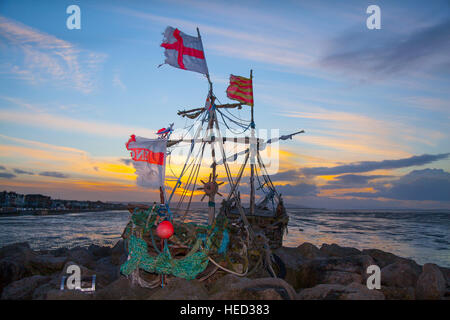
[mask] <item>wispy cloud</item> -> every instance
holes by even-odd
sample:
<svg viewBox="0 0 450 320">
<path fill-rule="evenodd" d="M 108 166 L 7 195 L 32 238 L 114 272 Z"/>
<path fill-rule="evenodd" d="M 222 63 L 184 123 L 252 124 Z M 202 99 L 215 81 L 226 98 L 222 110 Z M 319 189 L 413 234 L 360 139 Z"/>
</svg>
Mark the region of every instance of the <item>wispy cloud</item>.
<svg viewBox="0 0 450 320">
<path fill-rule="evenodd" d="M 151 137 L 155 135 L 154 131 L 143 128 L 130 127 L 119 124 L 98 122 L 89 120 L 80 120 L 64 116 L 54 115 L 46 113 L 38 113 L 24 112 L 2 109 L 4 110 L 0 110 L 0 121 L 2 122 L 13 123 L 35 127 L 40 127 L 49 129 L 97 135 L 113 137 L 128 137 L 133 133 L 144 136 Z"/>
<path fill-rule="evenodd" d="M 364 187 L 368 187 L 368 184 L 374 180 L 384 179 L 388 179 L 394 177 L 390 175 L 361 175 L 349 174 L 345 174 L 334 178 L 334 179 L 329 181 L 326 185 L 322 186 L 321 189 L 326 189 L 347 188 Z"/>
<path fill-rule="evenodd" d="M 1 172 L 0 174 L 0 178 L 9 179 L 15 178 L 17 176 L 13 174 L 12 173 L 2 172 Z"/>
<path fill-rule="evenodd" d="M 394 160 L 372 161 L 365 161 L 336 166 L 334 167 L 321 167 L 305 168 L 300 171 L 306 175 L 337 175 L 347 173 L 357 173 L 368 172 L 383 169 L 396 169 L 424 165 L 440 160 L 446 159 L 449 157 L 450 153 L 443 154 L 432 155 L 426 154 L 402 159 Z"/>
<path fill-rule="evenodd" d="M 20 169 L 13 169 L 13 171 L 17 174 L 23 174 L 30 175 L 34 175 L 34 173 L 33 172 Z"/>
<path fill-rule="evenodd" d="M 113 78 L 112 82 L 114 87 L 120 88 L 122 90 L 126 90 L 126 87 L 122 81 L 119 74 L 117 73 L 115 73 L 113 77 Z"/>
<path fill-rule="evenodd" d="M 72 87 L 82 92 L 87 93 L 91 92 L 95 86 L 95 78 L 99 67 L 107 57 L 103 54 L 97 53 L 81 49 L 71 43 L 8 18 L 0 15 L 0 37 L 7 43 L 8 53 L 12 62 L 1 66 L 2 72 L 13 74 L 19 78 L 33 82 L 43 82 L 52 81 L 59 84 L 63 84 L 67 87 Z M 21 51 L 21 55 L 17 55 L 17 49 Z"/>
<path fill-rule="evenodd" d="M 70 177 L 66 174 L 58 172 L 52 171 L 43 171 L 45 172 L 40 172 L 39 175 L 41 176 L 50 177 L 61 178 L 65 179 Z"/>
<path fill-rule="evenodd" d="M 416 72 L 419 67 L 422 70 L 433 68 L 447 69 L 450 65 L 450 59 L 447 53 L 450 49 L 450 20 L 445 20 L 438 23 L 417 29 L 413 29 L 412 33 L 408 35 L 399 34 L 386 40 L 384 38 L 378 37 L 375 41 L 369 42 L 370 36 L 365 32 L 346 34 L 336 40 L 334 48 L 321 61 L 322 65 L 328 68 L 342 70 L 348 73 L 358 73 L 360 77 L 371 78 L 381 78 L 385 79 L 388 76 L 401 73 L 409 73 Z"/>
<path fill-rule="evenodd" d="M 370 193 L 349 193 L 346 195 L 363 198 L 385 198 L 403 200 L 436 201 L 450 201 L 450 173 L 440 169 L 424 169 L 422 170 L 415 170 L 390 183 L 388 186 L 382 185 L 378 185 L 376 192 Z"/>
</svg>

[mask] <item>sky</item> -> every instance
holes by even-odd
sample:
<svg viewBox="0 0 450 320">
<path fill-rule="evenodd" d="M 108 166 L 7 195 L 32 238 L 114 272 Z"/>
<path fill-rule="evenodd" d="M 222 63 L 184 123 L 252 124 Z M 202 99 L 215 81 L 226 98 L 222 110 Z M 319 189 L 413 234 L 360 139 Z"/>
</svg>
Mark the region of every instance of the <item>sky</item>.
<svg viewBox="0 0 450 320">
<path fill-rule="evenodd" d="M 209 84 L 201 74 L 162 65 L 165 51 L 160 46 L 164 29 L 170 25 L 194 37 L 199 27 L 215 94 L 222 103 L 232 103 L 225 94 L 230 74 L 246 76 L 253 70 L 255 121 L 258 130 L 277 129 L 281 135 L 305 129 L 305 133 L 279 144 L 279 169 L 271 176 L 287 203 L 310 207 L 347 209 L 372 208 L 450 209 L 450 4 L 446 1 L 205 1 L 178 0 L 152 1 L 4 1 L 0 1 L 0 189 L 25 193 L 40 193 L 64 199 L 116 201 L 152 201 L 157 199 L 157 191 L 136 186 L 136 177 L 125 144 L 131 134 L 152 138 L 157 130 L 172 122 L 178 131 L 190 123 L 175 114 L 178 110 L 203 107 Z M 379 5 L 381 12 L 381 29 L 369 30 L 366 25 L 368 5 Z M 67 29 L 67 6 L 79 5 L 81 13 L 81 29 Z M 233 111 L 233 115 L 249 120 L 249 107 Z M 169 172 L 177 174 L 181 167 L 175 163 Z M 201 174 L 208 177 L 206 165 Z"/>
</svg>

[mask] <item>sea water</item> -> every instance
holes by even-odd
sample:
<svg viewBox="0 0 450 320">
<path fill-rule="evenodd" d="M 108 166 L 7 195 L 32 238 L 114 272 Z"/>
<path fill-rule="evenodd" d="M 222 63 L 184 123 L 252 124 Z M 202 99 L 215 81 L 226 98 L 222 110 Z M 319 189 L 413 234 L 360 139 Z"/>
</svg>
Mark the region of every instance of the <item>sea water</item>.
<svg viewBox="0 0 450 320">
<path fill-rule="evenodd" d="M 304 242 L 309 242 L 319 247 L 324 243 L 335 243 L 341 246 L 354 247 L 360 249 L 375 248 L 390 252 L 400 256 L 413 259 L 420 264 L 430 262 L 445 267 L 450 267 L 450 211 L 343 211 L 333 210 L 288 208 L 290 219 L 287 234 L 284 238 L 284 245 L 294 247 Z M 104 212 L 91 212 L 44 216 L 0 216 L 0 247 L 17 242 L 28 242 L 32 248 L 37 250 L 54 249 L 61 247 L 87 246 L 93 243 L 104 246 L 112 246 L 116 243 L 129 220 L 130 216 L 129 211 L 106 211 Z M 204 223 L 207 219 L 206 209 L 188 213 L 186 221 Z"/>
</svg>

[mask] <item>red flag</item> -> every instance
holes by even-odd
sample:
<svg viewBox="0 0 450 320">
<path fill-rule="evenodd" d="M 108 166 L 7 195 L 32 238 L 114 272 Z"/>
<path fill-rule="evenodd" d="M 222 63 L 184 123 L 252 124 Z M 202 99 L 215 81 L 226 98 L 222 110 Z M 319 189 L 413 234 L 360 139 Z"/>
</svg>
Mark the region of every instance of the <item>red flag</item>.
<svg viewBox="0 0 450 320">
<path fill-rule="evenodd" d="M 252 80 L 244 77 L 238 76 L 230 75 L 230 84 L 227 89 L 227 97 L 231 99 L 236 100 L 244 104 L 248 105 L 253 106 L 253 95 Z"/>
</svg>

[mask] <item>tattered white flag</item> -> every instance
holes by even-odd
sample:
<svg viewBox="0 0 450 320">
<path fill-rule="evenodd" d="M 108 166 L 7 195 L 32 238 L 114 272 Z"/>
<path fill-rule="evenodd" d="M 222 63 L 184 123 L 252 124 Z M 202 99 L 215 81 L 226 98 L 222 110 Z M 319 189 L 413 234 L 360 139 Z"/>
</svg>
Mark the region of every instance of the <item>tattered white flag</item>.
<svg viewBox="0 0 450 320">
<path fill-rule="evenodd" d="M 156 188 L 164 186 L 165 174 L 165 161 L 167 145 L 167 140 L 163 139 L 149 139 L 132 135 L 126 145 L 127 150 L 131 151 L 131 157 L 133 161 L 134 168 L 136 169 L 137 179 L 137 185 L 145 187 L 152 187 Z"/>
</svg>

